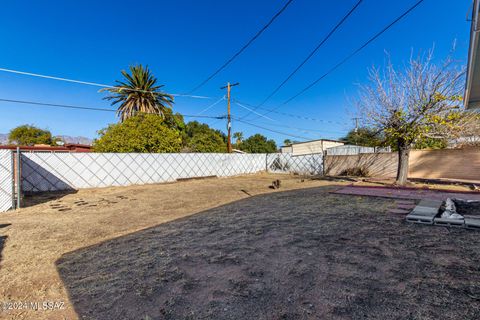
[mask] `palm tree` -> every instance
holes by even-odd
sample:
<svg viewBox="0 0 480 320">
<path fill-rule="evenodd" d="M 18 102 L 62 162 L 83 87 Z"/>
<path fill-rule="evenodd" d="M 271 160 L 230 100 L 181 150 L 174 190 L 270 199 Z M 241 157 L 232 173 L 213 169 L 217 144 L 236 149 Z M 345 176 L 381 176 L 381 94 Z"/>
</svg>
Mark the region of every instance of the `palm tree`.
<svg viewBox="0 0 480 320">
<path fill-rule="evenodd" d="M 236 140 L 236 145 L 240 145 L 243 140 L 243 136 L 244 137 L 242 132 L 235 132 L 233 135 L 233 136 Z"/>
<path fill-rule="evenodd" d="M 117 114 L 122 122 L 127 119 L 139 113 L 151 113 L 158 114 L 164 117 L 166 113 L 170 114 L 174 100 L 173 96 L 160 90 L 164 85 L 156 85 L 157 80 L 153 75 L 147 66 L 143 67 L 140 63 L 140 65 L 134 65 L 129 67 L 130 73 L 124 70 L 120 71 L 125 79 L 122 81 L 116 81 L 117 85 L 113 87 L 100 90 L 112 93 L 103 99 L 112 100 L 111 105 L 114 106 L 118 104 Z"/>
</svg>

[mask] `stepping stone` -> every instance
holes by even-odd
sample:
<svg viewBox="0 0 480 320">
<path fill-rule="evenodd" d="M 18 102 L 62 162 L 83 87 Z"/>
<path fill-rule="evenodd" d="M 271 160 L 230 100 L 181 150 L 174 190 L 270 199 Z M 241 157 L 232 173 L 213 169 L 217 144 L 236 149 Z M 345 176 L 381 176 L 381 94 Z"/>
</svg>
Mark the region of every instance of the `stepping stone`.
<svg viewBox="0 0 480 320">
<path fill-rule="evenodd" d="M 411 214 L 421 216 L 430 216 L 434 217 L 438 214 L 439 210 L 439 208 L 423 207 L 416 206 L 412 211 Z"/>
<path fill-rule="evenodd" d="M 465 226 L 467 229 L 476 230 L 480 230 L 480 218 L 469 218 L 465 217 Z"/>
<path fill-rule="evenodd" d="M 437 208 L 437 210 L 440 208 L 443 203 L 443 201 L 437 200 L 422 199 L 417 206 L 418 207 L 422 207 Z"/>
<path fill-rule="evenodd" d="M 434 221 L 434 216 L 420 216 L 414 215 L 410 213 L 410 214 L 406 216 L 406 221 L 408 222 L 424 224 L 432 225 Z"/>
<path fill-rule="evenodd" d="M 432 225 L 436 216 L 437 216 L 441 205 L 442 205 L 442 201 L 430 200 L 421 200 L 419 204 L 415 207 L 411 213 L 407 215 L 406 220 L 408 222 L 424 224 Z"/>
<path fill-rule="evenodd" d="M 434 219 L 434 224 L 438 226 L 458 227 L 464 227 L 465 225 L 465 221 L 462 219 L 451 219 L 438 217 Z"/>
</svg>

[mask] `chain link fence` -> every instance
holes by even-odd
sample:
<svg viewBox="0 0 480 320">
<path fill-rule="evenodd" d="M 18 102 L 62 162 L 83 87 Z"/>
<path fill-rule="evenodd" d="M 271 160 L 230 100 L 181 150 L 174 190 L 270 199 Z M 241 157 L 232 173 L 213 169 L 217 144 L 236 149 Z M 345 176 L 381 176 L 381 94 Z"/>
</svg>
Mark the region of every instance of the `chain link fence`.
<svg viewBox="0 0 480 320">
<path fill-rule="evenodd" d="M 294 156 L 288 153 L 283 154 L 279 153 L 277 154 L 266 154 L 267 162 L 267 169 L 269 172 L 280 173 L 291 173 L 305 175 L 323 175 L 323 154 L 314 154 L 298 156 Z"/>
<path fill-rule="evenodd" d="M 288 154 L 222 154 L 208 153 L 158 154 L 136 153 L 50 153 L 30 152 L 21 154 L 21 177 L 22 191 L 28 193 L 114 186 L 168 182 L 183 178 L 214 176 L 222 177 L 256 173 L 262 171 L 307 174 L 322 174 L 323 166 L 323 155 L 292 156 Z"/>
<path fill-rule="evenodd" d="M 8 150 L 0 150 L 0 212 L 6 211 L 12 208 L 14 201 L 14 183 L 13 156 L 12 151 Z"/>
</svg>

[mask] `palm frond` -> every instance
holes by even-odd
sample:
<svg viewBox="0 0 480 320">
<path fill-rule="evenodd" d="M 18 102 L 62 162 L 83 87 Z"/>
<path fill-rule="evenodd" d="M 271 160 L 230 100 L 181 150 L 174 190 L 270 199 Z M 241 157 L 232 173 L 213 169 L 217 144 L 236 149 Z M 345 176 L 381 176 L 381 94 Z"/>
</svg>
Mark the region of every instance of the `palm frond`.
<svg viewBox="0 0 480 320">
<path fill-rule="evenodd" d="M 103 99 L 111 101 L 111 106 L 117 106 L 117 116 L 123 121 L 139 113 L 151 113 L 163 116 L 171 109 L 174 103 L 174 97 L 160 89 L 165 85 L 157 85 L 157 80 L 153 75 L 147 66 L 137 65 L 129 66 L 129 72 L 122 70 L 121 73 L 124 78 L 123 80 L 117 80 L 115 87 L 101 89 L 100 92 L 109 92 L 110 94 Z"/>
</svg>

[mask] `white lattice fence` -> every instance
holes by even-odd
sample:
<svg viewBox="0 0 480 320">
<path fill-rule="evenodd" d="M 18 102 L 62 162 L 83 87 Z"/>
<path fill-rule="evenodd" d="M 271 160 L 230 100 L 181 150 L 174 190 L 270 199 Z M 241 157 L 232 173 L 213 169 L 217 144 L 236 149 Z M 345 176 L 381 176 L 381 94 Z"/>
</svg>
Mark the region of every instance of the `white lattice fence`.
<svg viewBox="0 0 480 320">
<path fill-rule="evenodd" d="M 22 164 L 22 191 L 27 192 L 52 191 L 73 189 L 155 183 L 173 181 L 179 178 L 186 178 L 216 175 L 217 176 L 228 176 L 252 173 L 266 170 L 266 154 L 201 154 L 197 153 L 182 154 L 102 153 L 23 153 L 21 158 Z"/>
<path fill-rule="evenodd" d="M 316 154 L 297 156 L 293 156 L 288 153 L 284 154 L 267 154 L 267 167 L 268 171 L 272 172 L 276 172 L 295 173 L 309 175 L 323 175 L 323 154 Z"/>
<path fill-rule="evenodd" d="M 13 161 L 12 152 L 9 150 L 0 150 L 0 212 L 6 211 L 12 208 L 13 198 Z"/>
<path fill-rule="evenodd" d="M 166 182 L 182 178 L 187 178 L 207 176 L 229 176 L 254 173 L 267 170 L 271 172 L 281 172 L 305 174 L 321 174 L 323 160 L 322 155 L 291 156 L 290 154 L 218 154 L 212 153 L 158 154 L 136 153 L 46 153 L 35 152 L 21 154 L 22 190 L 26 192 L 32 192 L 53 191 L 114 186 L 120 186 Z"/>
</svg>

